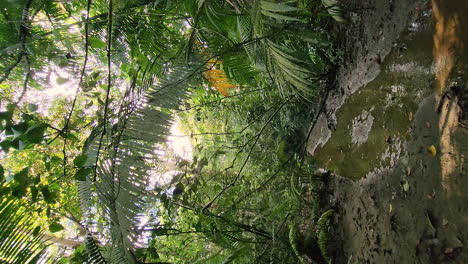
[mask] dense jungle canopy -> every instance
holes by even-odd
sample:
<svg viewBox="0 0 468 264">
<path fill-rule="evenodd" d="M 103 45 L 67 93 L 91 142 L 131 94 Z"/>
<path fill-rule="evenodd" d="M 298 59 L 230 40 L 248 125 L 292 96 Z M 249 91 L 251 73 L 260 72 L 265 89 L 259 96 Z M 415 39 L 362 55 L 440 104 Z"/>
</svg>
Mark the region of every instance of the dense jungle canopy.
<svg viewBox="0 0 468 264">
<path fill-rule="evenodd" d="M 327 261 L 326 219 L 332 213 L 321 210 L 315 190 L 303 188 L 305 182 L 314 189 L 320 179 L 312 173 L 313 166 L 303 153 L 310 125 L 328 92 L 328 82 L 338 59 L 329 30 L 331 24 L 342 20 L 335 1 L 211 0 L 1 0 L 0 8 L 0 263 L 297 263 L 305 260 L 304 248 L 310 251 L 307 257 L 319 262 Z M 308 229 L 309 237 L 298 237 L 297 230 Z M 306 218 L 312 225 L 302 226 L 299 219 Z"/>
</svg>

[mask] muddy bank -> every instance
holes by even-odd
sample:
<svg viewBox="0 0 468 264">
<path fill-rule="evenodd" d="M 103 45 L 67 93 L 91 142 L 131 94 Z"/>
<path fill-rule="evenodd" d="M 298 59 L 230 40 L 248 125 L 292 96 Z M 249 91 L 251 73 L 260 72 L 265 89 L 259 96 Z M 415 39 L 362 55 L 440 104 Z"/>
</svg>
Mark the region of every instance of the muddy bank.
<svg viewBox="0 0 468 264">
<path fill-rule="evenodd" d="M 321 168 L 332 172 L 327 187 L 327 199 L 330 207 L 336 209 L 332 233 L 334 243 L 330 249 L 335 257 L 333 263 L 468 263 L 468 193 L 464 190 L 468 185 L 468 130 L 466 124 L 468 93 L 468 1 L 391 1 L 375 0 L 371 1 L 343 1 L 348 14 L 348 24 L 337 27 L 345 55 L 343 67 L 339 70 L 337 85 L 309 141 L 308 150 Z"/>
</svg>

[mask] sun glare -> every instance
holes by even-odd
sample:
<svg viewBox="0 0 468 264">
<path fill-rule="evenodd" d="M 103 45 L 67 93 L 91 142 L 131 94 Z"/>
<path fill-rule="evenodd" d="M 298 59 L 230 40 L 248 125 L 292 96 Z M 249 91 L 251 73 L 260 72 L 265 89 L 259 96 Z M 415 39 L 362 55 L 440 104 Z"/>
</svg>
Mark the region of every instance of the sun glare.
<svg viewBox="0 0 468 264">
<path fill-rule="evenodd" d="M 41 111 L 48 109 L 53 100 L 58 97 L 72 97 L 76 94 L 78 86 L 75 79 L 69 74 L 65 71 L 59 69 L 55 69 L 50 75 L 49 82 L 46 88 L 40 91 L 34 90 L 27 93 L 26 98 L 27 102 L 36 104 L 40 106 Z"/>
<path fill-rule="evenodd" d="M 187 160 L 191 160 L 192 158 L 193 153 L 192 152 L 192 148 L 190 140 L 188 136 L 183 134 L 178 127 L 179 125 L 179 120 L 175 120 L 177 121 L 172 125 L 170 130 L 170 134 L 167 139 L 167 142 L 169 146 L 174 153 L 175 154 L 180 157 Z"/>
</svg>

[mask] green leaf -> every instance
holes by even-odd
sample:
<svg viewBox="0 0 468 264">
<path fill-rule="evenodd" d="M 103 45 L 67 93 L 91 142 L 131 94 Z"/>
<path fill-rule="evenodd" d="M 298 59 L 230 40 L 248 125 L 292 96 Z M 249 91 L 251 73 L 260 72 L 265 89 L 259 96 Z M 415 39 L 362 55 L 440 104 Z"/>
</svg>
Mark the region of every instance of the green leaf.
<svg viewBox="0 0 468 264">
<path fill-rule="evenodd" d="M 92 171 L 92 169 L 88 168 L 80 168 L 76 173 L 74 177 L 76 180 L 81 181 L 86 181 L 87 177 Z"/>
<path fill-rule="evenodd" d="M 40 176 L 36 176 L 33 181 L 33 184 L 37 184 L 36 185 L 40 183 L 41 179 L 41 177 Z"/>
<path fill-rule="evenodd" d="M 27 185 L 28 181 L 29 168 L 24 168 L 23 170 L 19 172 L 14 175 L 14 180 L 20 184 L 21 185 Z"/>
<path fill-rule="evenodd" d="M 17 185 L 19 186 L 15 186 L 12 190 L 12 196 L 17 197 L 15 198 L 20 198 L 26 195 L 26 187 L 23 185 Z"/>
<path fill-rule="evenodd" d="M 30 188 L 31 196 L 31 200 L 34 204 L 37 200 L 38 194 L 38 190 L 35 186 L 31 186 Z"/>
<path fill-rule="evenodd" d="M 2 165 L 0 165 L 0 182 L 3 182 L 4 180 L 4 169 Z"/>
<path fill-rule="evenodd" d="M 267 11 L 265 10 L 261 10 L 261 12 L 263 15 L 271 17 L 276 19 L 288 21 L 300 21 L 299 19 L 294 17 L 288 16 L 283 15 L 272 12 Z"/>
<path fill-rule="evenodd" d="M 287 141 L 283 140 L 279 143 L 277 150 L 277 156 L 279 157 L 280 161 L 286 161 L 288 158 L 287 154 L 285 150 L 286 150 L 286 142 Z"/>
<path fill-rule="evenodd" d="M 21 116 L 24 121 L 30 121 L 34 119 L 34 116 L 30 114 L 22 114 Z"/>
<path fill-rule="evenodd" d="M 166 193 L 164 193 L 161 195 L 161 199 L 160 197 L 162 204 L 163 202 L 164 208 L 168 209 L 169 207 L 169 202 L 170 202 L 168 198 Z"/>
<path fill-rule="evenodd" d="M 40 226 L 37 226 L 33 231 L 33 233 L 32 233 L 34 237 L 38 236 L 39 234 L 41 229 Z"/>
<path fill-rule="evenodd" d="M 8 112 L 13 113 L 13 112 L 16 108 L 17 106 L 14 104 L 8 104 L 7 107 L 6 106 Z"/>
<path fill-rule="evenodd" d="M 101 105 L 105 105 L 105 103 L 101 98 L 97 98 L 98 103 Z"/>
<path fill-rule="evenodd" d="M 65 138 L 73 142 L 75 142 L 79 141 L 79 139 L 76 135 L 76 133 L 66 133 L 65 136 Z"/>
<path fill-rule="evenodd" d="M 12 117 L 12 112 L 7 111 L 3 111 L 1 112 L 0 113 L 0 120 L 10 120 Z"/>
<path fill-rule="evenodd" d="M 59 184 L 55 183 L 53 183 L 49 185 L 48 189 L 52 191 L 55 190 L 60 189 L 60 188 Z"/>
<path fill-rule="evenodd" d="M 7 139 L 6 139 L 1 142 L 0 143 L 0 148 L 6 153 L 8 153 L 10 148 L 12 147 L 11 145 L 11 141 Z"/>
<path fill-rule="evenodd" d="M 52 29 L 52 33 L 54 37 L 54 38 L 56 41 L 60 41 L 61 40 L 61 36 L 59 30 L 55 29 L 53 31 Z"/>
<path fill-rule="evenodd" d="M 179 182 L 178 185 L 177 183 L 173 192 L 173 195 L 176 196 L 182 194 L 184 190 L 184 186 L 183 184 Z"/>
<path fill-rule="evenodd" d="M 266 1 L 261 1 L 261 8 L 268 11 L 275 12 L 285 12 L 300 11 L 301 9 L 296 7 L 290 6 L 285 4 L 277 3 Z"/>
<path fill-rule="evenodd" d="M 55 222 L 49 225 L 49 231 L 52 233 L 54 233 L 64 230 L 64 227 L 60 224 Z"/>
<path fill-rule="evenodd" d="M 17 138 L 13 139 L 10 143 L 11 143 L 11 147 L 18 150 L 23 150 L 25 145 L 23 141 Z"/>
<path fill-rule="evenodd" d="M 27 122 L 23 122 L 16 124 L 11 127 L 11 131 L 13 132 L 14 138 L 18 138 L 19 137 L 29 129 L 29 126 Z"/>
<path fill-rule="evenodd" d="M 44 201 L 49 204 L 55 203 L 56 202 L 57 194 L 55 192 L 51 192 L 48 187 L 49 186 L 45 186 L 41 188 L 41 192 L 44 198 Z"/>
<path fill-rule="evenodd" d="M 86 157 L 88 156 L 83 154 L 78 156 L 73 160 L 73 164 L 77 167 L 83 167 L 86 163 L 88 157 Z"/>
<path fill-rule="evenodd" d="M 95 37 L 91 37 L 89 40 L 89 43 L 91 47 L 98 49 L 102 49 L 106 47 L 108 45 L 105 42 L 100 39 Z"/>
<path fill-rule="evenodd" d="M 59 85 L 63 85 L 69 81 L 67 78 L 61 77 L 57 77 L 56 80 L 56 84 Z"/>
<path fill-rule="evenodd" d="M 155 259 L 159 259 L 160 258 L 159 254 L 158 254 L 156 249 L 154 247 L 150 247 L 148 250 L 148 254 L 151 258 Z"/>
<path fill-rule="evenodd" d="M 28 109 L 30 112 L 34 112 L 38 110 L 38 106 L 35 104 L 30 104 L 32 103 L 28 104 Z"/>
<path fill-rule="evenodd" d="M 63 159 L 57 156 L 53 156 L 50 161 L 51 164 L 54 165 L 58 165 L 62 164 L 63 160 Z"/>
<path fill-rule="evenodd" d="M 184 167 L 189 165 L 189 162 L 187 160 L 183 160 L 181 161 L 176 165 L 180 168 L 184 168 Z"/>
<path fill-rule="evenodd" d="M 27 132 L 25 134 L 26 140 L 31 143 L 41 143 L 44 138 L 44 133 L 47 126 L 48 125 L 42 124 L 37 124 L 28 128 Z"/>
<path fill-rule="evenodd" d="M 162 193 L 160 198 L 162 202 L 163 200 L 163 203 L 166 199 L 167 201 L 167 194 L 166 193 Z"/>
<path fill-rule="evenodd" d="M 10 192 L 11 191 L 9 187 L 1 187 L 0 185 L 0 197 L 7 196 Z"/>
<path fill-rule="evenodd" d="M 45 200 L 50 198 L 51 195 L 49 189 L 46 187 L 42 187 L 41 190 L 41 192 Z"/>
<path fill-rule="evenodd" d="M 329 14 L 338 22 L 346 22 L 342 15 L 342 11 L 340 6 L 340 2 L 337 0 L 322 0 L 322 4 L 326 7 Z"/>
</svg>

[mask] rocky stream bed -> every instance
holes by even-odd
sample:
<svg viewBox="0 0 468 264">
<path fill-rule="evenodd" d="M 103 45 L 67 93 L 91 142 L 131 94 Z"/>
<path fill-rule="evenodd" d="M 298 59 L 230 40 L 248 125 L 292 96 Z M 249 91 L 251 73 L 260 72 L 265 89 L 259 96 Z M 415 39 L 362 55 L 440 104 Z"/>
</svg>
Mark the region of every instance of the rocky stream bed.
<svg viewBox="0 0 468 264">
<path fill-rule="evenodd" d="M 468 0 L 442 1 L 369 0 L 361 1 L 342 0 L 348 22 L 338 25 L 336 29 L 344 55 L 343 63 L 338 72 L 337 85 L 330 94 L 326 107 L 313 130 L 308 145 L 308 151 L 324 171 L 331 172 L 326 189 L 326 200 L 334 211 L 330 251 L 335 263 L 468 263 L 468 190 L 468 121 Z"/>
</svg>

